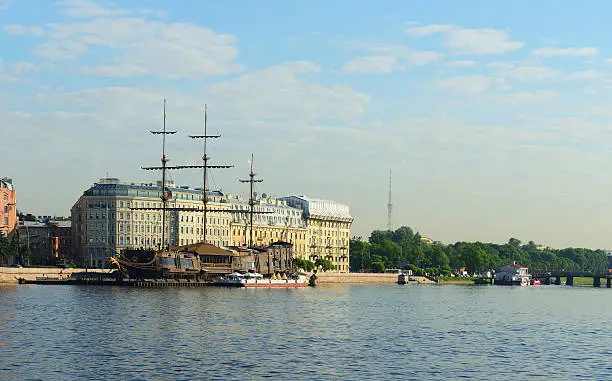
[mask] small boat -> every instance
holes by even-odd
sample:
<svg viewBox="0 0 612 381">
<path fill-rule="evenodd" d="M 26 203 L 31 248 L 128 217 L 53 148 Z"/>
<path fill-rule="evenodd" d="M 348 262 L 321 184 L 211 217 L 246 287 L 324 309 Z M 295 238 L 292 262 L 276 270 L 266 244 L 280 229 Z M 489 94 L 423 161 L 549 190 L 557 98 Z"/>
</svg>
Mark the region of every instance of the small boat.
<svg viewBox="0 0 612 381">
<path fill-rule="evenodd" d="M 537 279 L 531 279 L 530 281 L 530 285 L 534 286 L 538 286 L 541 285 L 541 281 Z"/>
<path fill-rule="evenodd" d="M 288 276 L 284 273 L 278 276 L 274 273 L 272 277 L 264 277 L 262 274 L 249 272 L 244 274 L 236 272 L 216 278 L 211 284 L 215 286 L 232 287 L 259 288 L 287 288 L 304 287 L 308 286 L 308 281 L 305 273 L 298 273 L 292 276 Z"/>
</svg>

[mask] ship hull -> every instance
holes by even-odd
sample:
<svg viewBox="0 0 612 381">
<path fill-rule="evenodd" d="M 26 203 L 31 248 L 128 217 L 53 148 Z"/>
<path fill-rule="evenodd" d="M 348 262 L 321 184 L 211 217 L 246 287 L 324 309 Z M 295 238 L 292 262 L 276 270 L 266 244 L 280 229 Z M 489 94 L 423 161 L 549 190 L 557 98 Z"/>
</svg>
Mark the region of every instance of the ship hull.
<svg viewBox="0 0 612 381">
<path fill-rule="evenodd" d="M 277 283 L 268 283 L 264 281 L 265 282 L 251 283 L 245 283 L 242 287 L 249 288 L 290 288 L 307 287 L 309 283 L 305 282 L 299 282 Z"/>
</svg>

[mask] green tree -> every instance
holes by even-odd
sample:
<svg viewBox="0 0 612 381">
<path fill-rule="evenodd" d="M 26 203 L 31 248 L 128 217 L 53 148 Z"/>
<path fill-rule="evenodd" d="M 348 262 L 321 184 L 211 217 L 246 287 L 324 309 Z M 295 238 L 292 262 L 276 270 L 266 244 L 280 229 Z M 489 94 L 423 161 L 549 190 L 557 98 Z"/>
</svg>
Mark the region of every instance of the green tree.
<svg viewBox="0 0 612 381">
<path fill-rule="evenodd" d="M 386 268 L 384 262 L 379 260 L 380 261 L 373 261 L 370 266 L 371 272 L 376 273 L 382 273 L 384 272 Z"/>
<path fill-rule="evenodd" d="M 315 263 L 309 260 L 308 260 L 301 258 L 295 258 L 294 261 L 297 268 L 300 268 L 306 271 L 312 271 L 315 267 Z"/>
<path fill-rule="evenodd" d="M 370 249 L 371 245 L 367 242 L 362 241 L 360 237 L 353 237 L 349 243 L 349 250 L 350 254 L 349 259 L 350 272 L 358 272 L 363 271 L 369 267 L 370 263 Z"/>
<path fill-rule="evenodd" d="M 315 262 L 315 266 L 318 268 L 320 266 L 322 267 L 320 268 L 324 271 L 334 270 L 335 268 L 335 266 L 330 260 L 322 258 L 318 258 Z"/>
</svg>

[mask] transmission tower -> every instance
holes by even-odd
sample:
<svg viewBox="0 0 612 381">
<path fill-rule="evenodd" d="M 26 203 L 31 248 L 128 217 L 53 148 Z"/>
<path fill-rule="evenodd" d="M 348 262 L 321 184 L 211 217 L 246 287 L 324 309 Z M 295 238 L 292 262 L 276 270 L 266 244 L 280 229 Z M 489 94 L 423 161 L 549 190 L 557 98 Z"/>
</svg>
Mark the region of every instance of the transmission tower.
<svg viewBox="0 0 612 381">
<path fill-rule="evenodd" d="M 391 168 L 389 171 L 389 184 L 388 207 L 388 220 L 387 227 L 388 231 L 392 231 L 392 210 L 393 206 L 392 201 L 392 177 Z"/>
</svg>

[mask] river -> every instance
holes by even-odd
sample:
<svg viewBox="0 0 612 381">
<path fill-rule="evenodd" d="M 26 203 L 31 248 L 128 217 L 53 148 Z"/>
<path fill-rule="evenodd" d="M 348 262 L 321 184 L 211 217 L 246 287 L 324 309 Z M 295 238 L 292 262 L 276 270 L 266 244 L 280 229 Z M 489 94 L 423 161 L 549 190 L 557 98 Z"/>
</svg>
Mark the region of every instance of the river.
<svg viewBox="0 0 612 381">
<path fill-rule="evenodd" d="M 316 288 L 296 289 L 253 289 L 195 288 L 145 289 L 112 287 L 13 285 L 0 287 L 0 380 L 250 380 L 265 379 L 288 380 L 378 380 L 383 379 L 428 380 L 464 379 L 481 380 L 517 378 L 533 380 L 608 379 L 612 378 L 612 290 L 603 288 L 551 286 L 530 287 L 475 286 L 324 285 Z"/>
</svg>

